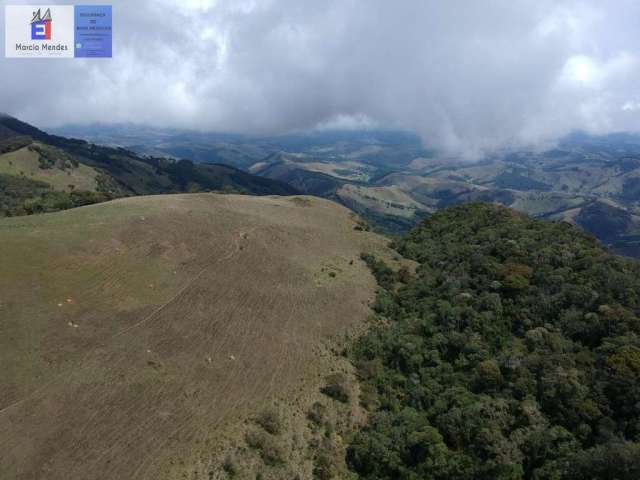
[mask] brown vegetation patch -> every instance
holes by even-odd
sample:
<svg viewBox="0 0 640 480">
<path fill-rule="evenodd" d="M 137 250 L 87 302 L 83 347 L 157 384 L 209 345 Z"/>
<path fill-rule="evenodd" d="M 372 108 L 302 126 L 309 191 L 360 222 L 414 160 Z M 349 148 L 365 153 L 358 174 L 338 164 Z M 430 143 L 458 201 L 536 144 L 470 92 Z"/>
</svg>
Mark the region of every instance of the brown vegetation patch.
<svg viewBox="0 0 640 480">
<path fill-rule="evenodd" d="M 0 478 L 25 479 L 167 479 L 184 470 L 185 461 L 215 450 L 222 434 L 275 398 L 292 398 L 304 388 L 318 391 L 328 371 L 311 378 L 320 342 L 364 323 L 376 283 L 359 257 L 360 251 L 388 252 L 386 239 L 355 229 L 348 210 L 326 200 L 201 194 L 131 198 L 47 215 L 0 220 L 0 364 Z M 314 282 L 314 275 L 337 258 L 344 259 L 336 281 Z M 266 435 L 278 436 L 276 428 L 264 419 L 268 429 L 258 426 Z M 265 453 L 270 462 L 277 457 L 278 447 Z"/>
</svg>

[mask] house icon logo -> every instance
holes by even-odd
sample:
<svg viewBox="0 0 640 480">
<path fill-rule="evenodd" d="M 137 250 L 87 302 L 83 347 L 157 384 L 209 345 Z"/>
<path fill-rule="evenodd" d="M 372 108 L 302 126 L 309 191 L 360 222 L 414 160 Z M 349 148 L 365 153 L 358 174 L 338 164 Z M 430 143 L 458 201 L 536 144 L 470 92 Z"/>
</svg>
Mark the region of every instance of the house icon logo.
<svg viewBox="0 0 640 480">
<path fill-rule="evenodd" d="M 43 17 L 41 14 L 41 9 L 39 9 L 33 13 L 33 17 L 31 21 L 31 40 L 51 40 L 52 30 L 52 21 L 50 9 L 47 9 Z"/>
</svg>

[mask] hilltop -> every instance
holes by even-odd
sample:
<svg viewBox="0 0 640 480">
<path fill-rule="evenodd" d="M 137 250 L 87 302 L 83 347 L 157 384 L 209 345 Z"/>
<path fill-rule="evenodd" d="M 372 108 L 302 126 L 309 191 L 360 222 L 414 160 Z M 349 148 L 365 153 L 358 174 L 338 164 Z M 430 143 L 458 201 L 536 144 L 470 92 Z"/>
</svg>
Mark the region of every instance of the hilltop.
<svg viewBox="0 0 640 480">
<path fill-rule="evenodd" d="M 322 344 L 365 322 L 376 283 L 359 256 L 362 251 L 374 251 L 391 261 L 385 238 L 363 230 L 352 212 L 327 200 L 307 197 L 257 197 L 237 195 L 195 194 L 127 198 L 50 214 L 0 219 L 0 228 L 0 384 L 0 478 L 25 479 L 44 477 L 51 479 L 179 478 L 195 465 L 206 466 L 226 432 L 239 432 L 245 420 L 277 397 L 295 401 L 305 408 L 306 392 L 316 392 L 336 364 L 317 355 Z"/>
<path fill-rule="evenodd" d="M 312 197 L 260 197 L 206 194 L 126 198 L 51 214 L 0 219 L 0 398 L 0 477 L 21 479 L 202 478 L 346 478 L 521 479 L 638 478 L 640 395 L 640 263 L 610 254 L 590 235 L 569 224 L 536 220 L 508 208 L 484 204 L 455 205 L 436 213 L 395 244 L 395 252 L 350 211 L 330 201 Z"/>
</svg>

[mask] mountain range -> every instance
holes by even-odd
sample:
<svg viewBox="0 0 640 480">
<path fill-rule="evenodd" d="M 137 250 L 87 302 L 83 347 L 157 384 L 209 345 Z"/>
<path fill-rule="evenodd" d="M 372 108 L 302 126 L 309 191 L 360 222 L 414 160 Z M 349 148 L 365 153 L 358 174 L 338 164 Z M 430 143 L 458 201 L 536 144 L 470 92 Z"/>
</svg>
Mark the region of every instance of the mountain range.
<svg viewBox="0 0 640 480">
<path fill-rule="evenodd" d="M 389 234 L 404 234 L 423 218 L 446 206 L 475 201 L 493 202 L 519 210 L 535 217 L 572 223 L 586 229 L 615 251 L 632 256 L 640 256 L 640 136 L 633 134 L 615 134 L 600 136 L 576 133 L 561 139 L 551 147 L 532 149 L 505 149 L 474 162 L 441 155 L 423 146 L 416 135 L 399 131 L 316 131 L 273 137 L 264 137 L 157 129 L 132 125 L 114 126 L 70 126 L 56 131 L 100 143 L 129 148 L 143 154 L 162 154 L 204 163 L 223 161 L 253 174 L 285 183 L 300 192 L 332 199 L 356 211 L 378 228 Z"/>
<path fill-rule="evenodd" d="M 0 215 L 12 215 L 60 210 L 69 207 L 93 203 L 123 196 L 206 191 L 222 191 L 262 195 L 281 194 L 294 194 L 298 191 L 282 182 L 257 176 L 227 165 L 217 164 L 195 164 L 190 161 L 139 155 L 127 149 L 100 146 L 81 140 L 75 140 L 49 134 L 9 116 L 0 116 Z"/>
<path fill-rule="evenodd" d="M 0 479 L 109 480 L 122 478 L 175 480 L 406 479 L 636 479 L 640 473 L 640 295 L 638 261 L 613 254 L 603 243 L 634 253 L 628 230 L 635 220 L 636 139 L 631 135 L 605 139 L 578 135 L 545 152 L 507 152 L 477 164 L 436 157 L 409 135 L 397 132 L 321 132 L 270 139 L 225 138 L 264 150 L 255 158 L 243 154 L 244 168 L 192 161 L 52 135 L 10 117 L 0 118 L 0 192 L 3 217 L 0 223 Z M 490 203 L 510 204 L 556 221 L 533 219 L 520 211 Z M 394 232 L 392 238 L 371 230 L 371 225 Z M 340 202 L 369 217 L 367 221 Z"/>
</svg>

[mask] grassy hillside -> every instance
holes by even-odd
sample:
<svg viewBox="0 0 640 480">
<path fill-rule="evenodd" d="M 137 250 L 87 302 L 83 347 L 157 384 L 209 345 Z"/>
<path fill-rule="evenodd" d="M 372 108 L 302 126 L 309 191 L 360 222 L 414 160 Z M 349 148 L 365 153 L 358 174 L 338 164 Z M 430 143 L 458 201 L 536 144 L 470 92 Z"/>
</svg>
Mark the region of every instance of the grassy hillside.
<svg viewBox="0 0 640 480">
<path fill-rule="evenodd" d="M 34 143 L 26 147 L 0 156 L 0 173 L 8 175 L 18 176 L 46 183 L 56 190 L 67 191 L 73 190 L 98 191 L 98 178 L 99 174 L 95 169 L 79 163 L 62 151 L 39 143 Z"/>
<path fill-rule="evenodd" d="M 270 156 L 261 168 L 254 169 L 255 173 L 263 177 L 285 182 L 287 184 L 308 195 L 321 196 L 327 198 L 334 198 L 336 192 L 344 183 L 342 179 L 330 175 L 322 172 L 308 170 L 294 163 L 282 161 L 274 161 Z"/>
<path fill-rule="evenodd" d="M 282 182 L 252 175 L 230 166 L 214 164 L 198 165 L 190 161 L 141 156 L 124 149 L 98 146 L 82 141 L 47 134 L 14 118 L 0 115 L 0 173 L 13 187 L 3 193 L 0 205 L 0 216 L 10 216 L 55 211 L 89 203 L 95 203 L 122 196 L 210 191 L 243 193 L 261 195 L 289 195 L 299 193 L 296 189 Z M 13 196 L 17 183 L 21 184 L 19 194 Z M 43 191 L 41 183 L 45 183 L 49 188 Z M 40 182 L 33 185 L 23 180 Z M 34 187 L 29 195 L 29 185 Z"/>
<path fill-rule="evenodd" d="M 361 400 L 372 412 L 369 425 L 353 437 L 348 454 L 349 465 L 363 479 L 638 479 L 640 473 L 640 263 L 609 254 L 592 237 L 573 226 L 534 220 L 506 208 L 480 204 L 471 204 L 445 209 L 426 220 L 397 245 L 400 253 L 419 262 L 416 276 L 403 276 L 404 286 L 395 290 L 395 276 L 384 264 L 368 258 L 381 285 L 375 309 L 390 322 L 375 329 L 357 344 L 353 353 L 363 383 Z"/>
<path fill-rule="evenodd" d="M 317 357 L 322 342 L 364 322 L 376 283 L 358 256 L 363 249 L 387 256 L 386 239 L 360 229 L 352 212 L 329 201 L 307 197 L 257 197 L 233 195 L 199 194 L 128 198 L 51 214 L 0 219 L 0 479 L 180 479 L 197 468 L 204 479 L 214 467 L 211 458 L 228 432 L 242 431 L 244 420 L 277 398 L 285 398 L 307 412 L 306 392 L 317 392 L 335 365 L 327 357 Z M 311 473 L 312 460 L 301 453 L 299 444 L 279 450 L 285 459 L 296 454 Z M 283 466 L 267 467 L 261 463 L 263 470 L 275 469 L 283 479 L 295 476 Z M 299 422 L 306 424 L 305 414 L 296 414 Z"/>
</svg>

